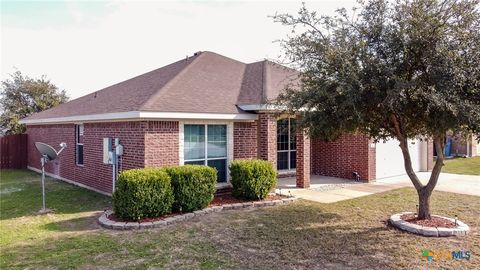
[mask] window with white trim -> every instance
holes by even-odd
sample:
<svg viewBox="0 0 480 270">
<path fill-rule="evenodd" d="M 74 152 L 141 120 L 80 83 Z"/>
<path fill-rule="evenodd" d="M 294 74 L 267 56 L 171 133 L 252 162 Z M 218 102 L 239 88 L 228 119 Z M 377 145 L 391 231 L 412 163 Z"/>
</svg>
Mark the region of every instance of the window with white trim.
<svg viewBox="0 0 480 270">
<path fill-rule="evenodd" d="M 296 136 L 295 119 L 291 118 L 285 118 L 277 121 L 277 170 L 290 170 L 296 168 Z"/>
<path fill-rule="evenodd" d="M 217 179 L 218 182 L 226 182 L 227 178 L 227 125 L 191 125 L 184 125 L 184 164 L 190 164 L 205 165 L 216 168 L 218 172 Z"/>
<path fill-rule="evenodd" d="M 75 135 L 76 145 L 75 152 L 76 158 L 75 156 L 76 164 L 77 165 L 82 165 L 84 164 L 84 160 L 83 141 L 84 125 L 82 124 L 78 125 L 75 125 Z"/>
</svg>

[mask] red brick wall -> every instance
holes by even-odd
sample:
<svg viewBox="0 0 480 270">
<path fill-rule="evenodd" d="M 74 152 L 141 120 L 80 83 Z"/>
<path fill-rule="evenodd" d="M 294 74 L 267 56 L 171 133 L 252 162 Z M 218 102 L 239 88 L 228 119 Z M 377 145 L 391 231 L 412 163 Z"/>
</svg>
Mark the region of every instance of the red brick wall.
<svg viewBox="0 0 480 270">
<path fill-rule="evenodd" d="M 46 168 L 47 172 L 106 193 L 112 193 L 112 166 L 103 164 L 103 137 L 118 138 L 124 147 L 124 154 L 121 159 L 121 169 L 139 168 L 149 166 L 178 164 L 178 122 L 145 122 L 84 123 L 84 130 L 83 140 L 84 148 L 84 166 L 75 165 L 75 133 L 74 124 L 27 126 L 28 142 L 28 165 L 40 169 L 40 156 L 33 143 L 38 141 L 53 145 L 57 150 L 60 142 L 67 142 L 67 147 L 61 154 L 58 160 L 49 163 Z M 160 147 L 163 142 L 167 143 Z M 147 144 L 147 151 L 144 150 Z"/>
<path fill-rule="evenodd" d="M 370 148 L 370 141 L 368 137 L 360 134 L 346 134 L 332 142 L 326 142 L 316 139 L 311 139 L 311 170 L 313 174 L 352 179 L 352 174 L 355 170 L 359 173 L 362 180 L 370 181 L 375 179 L 375 148 Z"/>
<path fill-rule="evenodd" d="M 41 169 L 40 160 L 40 156 L 34 144 L 36 142 L 43 142 L 52 146 L 58 150 L 60 142 L 64 142 L 67 144 L 67 148 L 63 151 L 57 160 L 47 163 L 46 168 L 45 166 L 46 171 L 72 180 L 76 179 L 75 175 L 82 173 L 82 168 L 77 168 L 75 165 L 75 148 L 74 125 L 38 125 L 36 126 L 27 126 L 28 142 L 27 150 L 28 152 L 28 166 Z"/>
<path fill-rule="evenodd" d="M 374 147 L 370 147 L 375 145 L 375 143 L 373 139 L 369 139 L 368 142 L 368 177 L 365 179 L 369 181 L 377 179 L 376 178 L 376 146 Z"/>
<path fill-rule="evenodd" d="M 467 157 L 477 156 L 477 141 L 475 136 L 471 135 L 468 136 L 468 138 L 463 134 L 458 134 L 454 135 L 452 134 L 448 137 L 452 137 L 451 155 L 456 156 L 469 156 Z"/>
<path fill-rule="evenodd" d="M 311 160 L 311 140 L 304 131 L 298 129 L 296 136 L 296 187 L 306 188 L 310 187 Z"/>
<path fill-rule="evenodd" d="M 258 134 L 259 139 L 258 146 L 258 155 L 260 159 L 271 161 L 275 169 L 277 166 L 277 122 L 276 117 L 272 114 L 264 113 L 260 113 L 258 116 L 259 121 Z"/>
<path fill-rule="evenodd" d="M 433 157 L 434 149 L 433 140 L 431 139 L 429 139 L 427 145 L 427 171 L 431 171 L 433 168 L 434 164 Z"/>
<path fill-rule="evenodd" d="M 179 165 L 179 121 L 149 121 L 145 134 L 145 167 L 156 167 L 170 165 Z"/>
<path fill-rule="evenodd" d="M 233 150 L 233 159 L 252 159 L 257 158 L 257 140 L 258 136 L 257 131 L 257 122 L 235 122 L 233 129 L 233 141 L 234 145 Z"/>
</svg>

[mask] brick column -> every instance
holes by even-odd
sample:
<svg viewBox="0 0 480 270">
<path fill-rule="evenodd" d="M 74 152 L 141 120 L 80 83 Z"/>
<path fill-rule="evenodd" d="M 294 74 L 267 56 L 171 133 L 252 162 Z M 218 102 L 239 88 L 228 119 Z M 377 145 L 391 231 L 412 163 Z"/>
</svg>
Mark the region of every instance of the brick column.
<svg viewBox="0 0 480 270">
<path fill-rule="evenodd" d="M 366 178 L 366 179 L 368 182 L 372 182 L 376 180 L 376 145 L 373 139 L 368 139 L 368 146 L 367 144 L 368 150 L 368 174 Z"/>
<path fill-rule="evenodd" d="M 259 132 L 258 141 L 258 155 L 259 159 L 267 160 L 271 162 L 276 170 L 277 162 L 277 121 L 274 115 L 266 113 L 260 113 L 258 119 L 258 134 Z"/>
<path fill-rule="evenodd" d="M 431 171 L 432 170 L 434 165 L 433 158 L 433 150 L 434 148 L 433 141 L 432 139 L 428 139 L 427 144 L 427 171 Z"/>
<path fill-rule="evenodd" d="M 296 136 L 296 186 L 302 188 L 309 188 L 310 186 L 310 139 L 306 133 L 302 130 L 298 130 Z"/>
</svg>

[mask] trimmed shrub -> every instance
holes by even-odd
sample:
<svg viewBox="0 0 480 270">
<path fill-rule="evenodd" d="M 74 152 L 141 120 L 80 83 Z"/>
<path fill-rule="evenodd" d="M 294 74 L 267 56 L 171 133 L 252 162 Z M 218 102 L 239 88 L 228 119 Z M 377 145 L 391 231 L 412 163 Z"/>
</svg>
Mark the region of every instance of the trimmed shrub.
<svg viewBox="0 0 480 270">
<path fill-rule="evenodd" d="M 116 183 L 115 191 L 113 195 L 113 208 L 116 215 L 125 220 L 137 220 L 150 217 L 158 217 L 171 212 L 174 199 L 170 177 L 166 172 L 160 169 L 147 168 L 145 169 L 135 169 L 124 171 L 120 174 Z"/>
<path fill-rule="evenodd" d="M 189 212 L 201 209 L 206 208 L 213 199 L 216 191 L 217 175 L 217 170 L 208 166 L 196 165 L 185 165 L 183 166 L 176 166 L 166 167 L 162 168 L 170 175 L 174 196 L 174 202 L 173 207 L 174 211 L 185 212 Z"/>
<path fill-rule="evenodd" d="M 242 198 L 253 199 L 265 199 L 270 191 L 276 184 L 276 172 L 270 162 L 262 160 L 236 160 L 231 163 L 230 167 L 231 183 L 233 187 L 233 196 Z"/>
</svg>

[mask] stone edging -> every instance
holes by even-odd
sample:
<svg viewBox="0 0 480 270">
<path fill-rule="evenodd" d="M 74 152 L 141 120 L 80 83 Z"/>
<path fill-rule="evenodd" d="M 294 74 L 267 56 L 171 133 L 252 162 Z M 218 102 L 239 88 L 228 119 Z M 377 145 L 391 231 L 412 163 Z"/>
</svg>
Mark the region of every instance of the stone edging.
<svg viewBox="0 0 480 270">
<path fill-rule="evenodd" d="M 405 221 L 400 218 L 402 215 L 409 214 L 415 214 L 411 212 L 405 212 L 403 213 L 395 214 L 391 216 L 389 220 L 392 225 L 400 229 L 419 235 L 437 237 L 450 236 L 457 235 L 455 236 L 467 235 L 469 231 L 469 226 L 462 222 L 457 219 L 457 227 L 453 228 L 437 227 L 436 228 L 430 227 L 426 227 Z M 433 216 L 446 219 L 455 222 L 455 219 L 450 218 L 436 215 L 431 215 Z"/>
<path fill-rule="evenodd" d="M 219 212 L 227 210 L 233 210 L 247 208 L 258 208 L 262 207 L 286 204 L 293 202 L 297 200 L 297 198 L 291 197 L 278 200 L 266 201 L 260 201 L 240 203 L 228 204 L 220 206 L 213 206 L 200 210 L 195 211 L 190 213 L 186 213 L 165 218 L 157 221 L 149 222 L 120 222 L 112 221 L 106 217 L 114 212 L 110 210 L 106 210 L 98 219 L 99 224 L 103 227 L 110 229 L 117 230 L 121 230 L 144 229 L 161 227 L 167 225 L 176 223 L 181 221 L 190 219 L 194 217 L 202 216 L 214 212 Z"/>
</svg>

